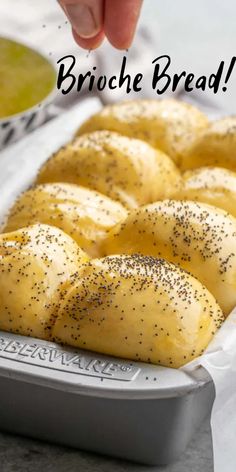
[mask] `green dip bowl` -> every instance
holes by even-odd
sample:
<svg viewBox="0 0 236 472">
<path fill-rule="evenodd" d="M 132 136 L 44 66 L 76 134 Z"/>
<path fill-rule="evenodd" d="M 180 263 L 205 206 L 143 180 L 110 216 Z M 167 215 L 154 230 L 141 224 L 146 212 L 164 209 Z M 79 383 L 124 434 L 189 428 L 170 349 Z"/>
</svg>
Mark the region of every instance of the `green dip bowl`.
<svg viewBox="0 0 236 472">
<path fill-rule="evenodd" d="M 22 44 L 7 38 L 0 37 L 0 149 L 16 140 L 20 138 L 40 125 L 45 121 L 48 113 L 48 107 L 55 96 L 56 84 L 56 72 L 54 67 L 49 60 L 36 51 Z"/>
</svg>

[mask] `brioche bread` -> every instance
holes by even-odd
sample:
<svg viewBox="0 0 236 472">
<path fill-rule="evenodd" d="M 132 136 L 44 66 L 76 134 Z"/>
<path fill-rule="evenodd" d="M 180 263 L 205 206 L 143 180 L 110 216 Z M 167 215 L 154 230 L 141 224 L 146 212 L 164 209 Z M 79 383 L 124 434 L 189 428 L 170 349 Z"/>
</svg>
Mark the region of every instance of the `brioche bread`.
<svg viewBox="0 0 236 472">
<path fill-rule="evenodd" d="M 180 167 L 184 170 L 196 168 L 204 166 L 218 166 L 227 168 L 236 171 L 236 116 L 228 117 L 212 122 L 211 125 L 200 133 L 188 148 L 181 158 Z"/>
<path fill-rule="evenodd" d="M 58 317 L 52 329 L 52 336 L 55 341 L 98 352 L 125 358 L 158 364 L 169 367 L 179 367 L 198 356 L 202 353 L 223 321 L 223 315 L 214 298 L 201 283 L 181 269 L 167 261 L 151 257 L 134 255 L 128 256 L 113 256 L 91 261 L 84 273 L 84 277 L 79 280 L 67 294 L 60 308 Z"/>
<path fill-rule="evenodd" d="M 140 205 L 152 202 L 167 196 L 169 187 L 173 187 L 181 176 L 170 158 L 153 148 L 143 141 L 129 138 L 109 131 L 100 131 L 77 138 L 53 156 L 42 168 L 36 183 L 55 182 L 63 181 L 84 186 L 102 193 L 113 199 L 118 201 L 128 208 L 135 208 Z"/>
<path fill-rule="evenodd" d="M 162 100 L 147 100 L 127 101 L 105 107 L 98 113 L 94 115 L 83 124 L 77 133 L 80 135 L 97 130 L 105 129 L 118 132 L 123 135 L 140 139 L 161 150 L 171 157 L 175 162 L 178 165 L 182 158 L 195 141 L 202 130 L 205 130 L 208 126 L 208 119 L 202 112 L 193 106 L 183 102 L 172 99 L 166 99 Z"/>
<path fill-rule="evenodd" d="M 35 225 L 11 233 L 0 235 L 0 329 L 2 330 L 44 339 L 49 338 L 49 332 L 57 314 L 60 302 L 73 281 L 74 277 L 78 279 L 83 266 L 89 259 L 71 238 L 58 229 L 45 225 Z"/>
<path fill-rule="evenodd" d="M 27 191 L 21 195 L 11 210 L 5 227 L 3 232 L 9 232 L 36 223 L 48 224 L 59 228 L 72 237 L 79 245 L 82 249 L 94 257 L 99 255 L 97 247 L 99 242 L 105 237 L 107 231 L 127 216 L 127 212 L 124 207 L 120 204 L 103 195 L 89 189 L 70 184 L 59 183 L 57 184 L 45 184 L 39 185 Z"/>
<path fill-rule="evenodd" d="M 227 169 L 216 167 L 204 167 L 188 171 L 183 174 L 182 181 L 178 188 L 174 189 L 170 197 L 179 200 L 192 200 L 210 204 L 214 206 L 222 209 L 236 217 L 236 172 L 233 172 Z"/>
<path fill-rule="evenodd" d="M 213 294 L 226 316 L 236 305 L 236 219 L 222 210 L 206 204 L 189 201 L 181 201 L 168 200 L 143 207 L 132 212 L 125 221 L 119 224 L 111 231 L 106 240 L 102 251 L 104 255 L 139 253 L 163 258 L 178 265 L 188 271 L 200 281 Z"/>
</svg>

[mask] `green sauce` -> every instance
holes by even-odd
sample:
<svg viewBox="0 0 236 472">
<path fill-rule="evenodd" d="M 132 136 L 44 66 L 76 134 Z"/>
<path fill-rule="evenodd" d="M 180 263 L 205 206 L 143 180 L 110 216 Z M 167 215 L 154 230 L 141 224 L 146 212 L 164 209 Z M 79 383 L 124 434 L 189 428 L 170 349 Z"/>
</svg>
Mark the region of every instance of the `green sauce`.
<svg viewBox="0 0 236 472">
<path fill-rule="evenodd" d="M 0 118 L 5 118 L 24 111 L 38 104 L 50 94 L 54 87 L 56 82 L 56 73 L 52 65 L 46 59 L 36 52 L 23 45 L 7 39 L 0 37 Z"/>
</svg>

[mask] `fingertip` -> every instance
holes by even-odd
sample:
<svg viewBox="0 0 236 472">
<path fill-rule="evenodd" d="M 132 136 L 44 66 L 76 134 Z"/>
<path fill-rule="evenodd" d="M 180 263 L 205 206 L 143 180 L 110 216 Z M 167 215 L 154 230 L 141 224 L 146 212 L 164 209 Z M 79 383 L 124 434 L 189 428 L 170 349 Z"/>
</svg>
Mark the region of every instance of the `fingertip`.
<svg viewBox="0 0 236 472">
<path fill-rule="evenodd" d="M 104 31 L 101 31 L 92 38 L 88 38 L 86 39 L 81 37 L 77 34 L 75 30 L 72 29 L 72 33 L 75 40 L 78 45 L 82 48 L 88 50 L 92 50 L 96 49 L 103 43 L 105 36 Z"/>
<path fill-rule="evenodd" d="M 115 34 L 113 31 L 110 35 L 110 33 L 109 31 L 106 32 L 106 36 L 111 45 L 116 49 L 125 51 L 130 48 L 131 44 L 132 45 L 134 34 L 130 35 L 129 36 L 125 38 L 122 34 L 122 36 L 119 36 L 119 34 Z"/>
</svg>

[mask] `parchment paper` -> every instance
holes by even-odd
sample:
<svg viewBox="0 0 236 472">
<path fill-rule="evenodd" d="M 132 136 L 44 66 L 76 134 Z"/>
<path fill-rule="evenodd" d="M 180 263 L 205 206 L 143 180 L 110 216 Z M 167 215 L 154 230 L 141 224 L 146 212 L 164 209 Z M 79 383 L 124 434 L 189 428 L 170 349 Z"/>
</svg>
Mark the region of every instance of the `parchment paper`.
<svg viewBox="0 0 236 472">
<path fill-rule="evenodd" d="M 182 368 L 190 374 L 201 365 L 206 369 L 212 378 L 215 385 L 216 395 L 211 417 L 211 422 L 213 442 L 214 464 L 214 472 L 236 472 L 236 351 L 236 308 L 215 336 L 204 355 Z M 35 178 L 38 169 L 47 158 L 60 147 L 71 139 L 79 125 L 102 106 L 97 98 L 86 100 L 70 110 L 17 143 L 8 148 L 0 154 L 0 224 L 18 194 L 29 186 Z"/>
<path fill-rule="evenodd" d="M 217 333 L 205 352 L 204 355 L 183 367 L 182 369 L 190 373 L 200 365 L 206 369 L 212 378 L 215 386 L 216 394 L 211 416 L 211 424 L 213 445 L 214 465 L 214 472 L 236 472 L 236 446 L 235 442 L 236 438 L 236 308 L 227 319 L 221 328 Z"/>
</svg>

